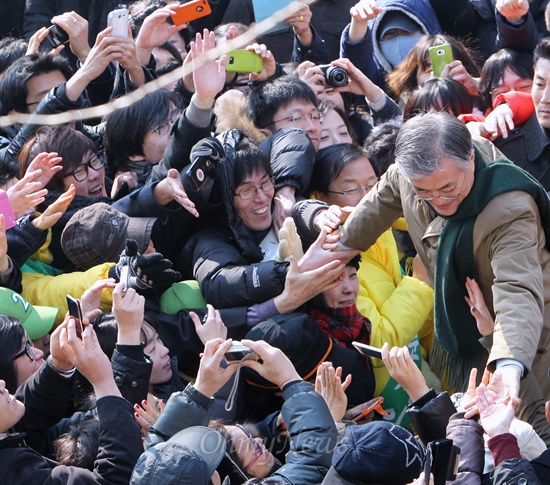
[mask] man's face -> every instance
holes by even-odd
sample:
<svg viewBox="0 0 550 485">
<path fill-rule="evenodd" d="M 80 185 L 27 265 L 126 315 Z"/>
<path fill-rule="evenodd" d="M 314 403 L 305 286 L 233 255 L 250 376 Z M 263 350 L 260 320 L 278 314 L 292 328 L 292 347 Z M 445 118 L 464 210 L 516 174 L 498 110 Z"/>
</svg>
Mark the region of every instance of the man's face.
<svg viewBox="0 0 550 485">
<path fill-rule="evenodd" d="M 293 100 L 290 104 L 278 109 L 273 118 L 274 122 L 267 127 L 273 134 L 281 128 L 297 128 L 302 130 L 308 134 L 316 150 L 319 149 L 321 134 L 321 124 L 319 112 L 313 103 L 303 100 Z"/>
<path fill-rule="evenodd" d="M 426 198 L 435 197 L 428 202 L 441 216 L 451 216 L 455 214 L 461 203 L 470 192 L 474 182 L 474 164 L 472 155 L 469 167 L 464 173 L 453 161 L 443 158 L 440 163 L 438 169 L 431 175 L 417 179 L 411 180 L 412 187 L 416 194 L 420 198 Z"/>
<path fill-rule="evenodd" d="M 537 62 L 535 66 L 534 82 L 532 88 L 532 96 L 538 121 L 541 126 L 546 129 L 550 129 L 550 60 L 541 58 Z"/>
<path fill-rule="evenodd" d="M 55 70 L 47 73 L 39 74 L 29 79 L 26 83 L 28 94 L 26 100 L 29 112 L 33 112 L 39 103 L 51 89 L 60 85 L 66 81 L 64 76 L 61 71 Z"/>
</svg>

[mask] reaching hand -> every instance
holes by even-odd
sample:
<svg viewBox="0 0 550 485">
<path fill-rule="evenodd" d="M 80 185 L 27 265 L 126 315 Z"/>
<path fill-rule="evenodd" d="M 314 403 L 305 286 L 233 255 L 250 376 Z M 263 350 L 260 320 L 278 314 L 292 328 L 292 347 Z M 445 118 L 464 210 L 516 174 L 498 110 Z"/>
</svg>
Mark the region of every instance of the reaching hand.
<svg viewBox="0 0 550 485">
<path fill-rule="evenodd" d="M 103 280 L 98 280 L 89 288 L 83 293 L 80 299 L 81 304 L 82 316 L 91 322 L 103 314 L 100 308 L 101 293 L 104 288 L 115 288 L 115 283 L 114 279 L 101 279 Z"/>
<path fill-rule="evenodd" d="M 323 229 L 318 238 L 310 247 L 298 263 L 298 268 L 301 273 L 316 269 L 332 261 L 337 260 L 346 263 L 361 252 L 358 250 L 341 250 L 337 249 L 335 244 L 329 250 L 323 247 L 324 244 L 327 237 L 327 232 Z"/>
<path fill-rule="evenodd" d="M 245 345 L 255 352 L 262 362 L 251 359 L 243 361 L 242 365 L 249 367 L 257 372 L 263 377 L 276 385 L 281 389 L 288 383 L 297 380 L 302 380 L 291 361 L 288 358 L 280 349 L 273 347 L 264 341 L 255 341 L 244 339 L 240 342 Z"/>
<path fill-rule="evenodd" d="M 430 390 L 427 385 L 421 371 L 413 360 L 407 346 L 401 347 L 394 347 L 389 350 L 389 345 L 386 341 L 382 348 L 382 359 L 389 373 L 405 390 L 413 402 L 425 395 Z"/>
<path fill-rule="evenodd" d="M 204 28 L 203 35 L 197 33 L 194 42 L 190 42 L 190 51 L 193 67 L 193 81 L 195 92 L 193 100 L 198 107 L 207 109 L 211 108 L 215 97 L 222 91 L 225 84 L 226 76 L 225 69 L 227 62 L 227 55 L 222 55 L 217 61 L 208 57 L 212 55 L 211 51 L 216 48 L 214 32 L 210 32 Z"/>
<path fill-rule="evenodd" d="M 484 297 L 478 284 L 474 279 L 467 277 L 466 280 L 466 287 L 468 294 L 465 299 L 470 308 L 471 314 L 476 320 L 478 330 L 483 337 L 493 333 L 494 325 L 494 321 L 485 303 Z"/>
<path fill-rule="evenodd" d="M 259 73 L 254 72 L 249 75 L 249 79 L 252 81 L 264 81 L 270 78 L 275 74 L 276 66 L 276 62 L 270 50 L 263 44 L 254 43 L 254 44 L 247 46 L 246 49 L 254 52 L 259 55 L 263 59 L 262 71 Z"/>
<path fill-rule="evenodd" d="M 303 249 L 300 237 L 297 232 L 297 228 L 293 219 L 290 217 L 285 219 L 283 225 L 278 233 L 279 243 L 276 260 L 279 261 L 288 261 L 291 256 L 299 260 L 303 255 Z"/>
<path fill-rule="evenodd" d="M 502 103 L 487 115 L 484 122 L 484 127 L 489 139 L 493 140 L 501 135 L 504 139 L 508 137 L 508 130 L 513 130 L 515 126 L 513 119 L 513 111 L 507 103 Z"/>
<path fill-rule="evenodd" d="M 181 281 L 181 274 L 172 269 L 172 262 L 157 252 L 149 254 L 139 255 L 136 241 L 129 239 L 126 243 L 126 248 L 121 255 L 118 264 L 109 271 L 109 276 L 113 278 L 118 282 L 121 281 L 131 287 L 138 290 L 148 290 L 154 288 L 158 290 L 166 289 L 176 282 Z M 127 268 L 128 273 L 126 278 L 125 272 Z"/>
<path fill-rule="evenodd" d="M 292 211 L 296 202 L 294 188 L 288 187 L 283 187 L 277 190 L 274 197 L 273 226 L 276 233 L 281 229 L 286 219 L 292 216 Z"/>
<path fill-rule="evenodd" d="M 120 282 L 115 287 L 113 294 L 113 302 L 112 311 L 118 325 L 118 332 L 117 343 L 128 345 L 138 345 L 141 340 L 141 329 L 144 319 L 145 298 L 137 293 L 133 288 L 128 288 L 125 292 L 124 283 Z"/>
<path fill-rule="evenodd" d="M 63 169 L 62 165 L 60 165 L 62 158 L 58 156 L 58 154 L 54 152 L 49 153 L 41 152 L 32 160 L 27 169 L 27 173 L 39 170 L 41 171 L 40 175 L 34 180 L 41 183 L 42 187 L 46 186 L 55 174 Z"/>
<path fill-rule="evenodd" d="M 86 325 L 82 334 L 82 340 L 77 335 L 75 320 L 70 316 L 67 327 L 62 328 L 60 334 L 60 346 L 65 355 L 77 369 L 93 386 L 95 394 L 98 399 L 104 396 L 109 395 L 121 396 L 120 391 L 115 382 L 111 366 L 111 362 L 102 350 L 92 325 Z"/>
<path fill-rule="evenodd" d="M 295 310 L 317 295 L 338 286 L 341 282 L 341 277 L 345 268 L 345 264 L 337 260 L 331 261 L 321 267 L 311 270 L 302 272 L 298 268 L 298 263 L 294 257 L 290 255 L 290 263 L 285 281 L 285 287 L 282 293 L 274 298 L 274 303 L 279 313 L 284 314 Z"/>
<path fill-rule="evenodd" d="M 322 395 L 325 400 L 335 422 L 341 421 L 345 415 L 348 400 L 345 391 L 351 382 L 352 376 L 350 373 L 342 384 L 341 377 L 342 371 L 341 367 L 334 369 L 331 362 L 324 362 L 317 368 L 317 376 L 315 382 L 315 391 Z"/>
<path fill-rule="evenodd" d="M 8 247 L 7 243 L 6 230 L 6 224 L 4 215 L 0 213 L 0 271 L 6 271 L 9 266 L 9 259 L 7 253 Z"/>
<path fill-rule="evenodd" d="M 33 212 L 37 205 L 41 204 L 45 200 L 44 196 L 47 194 L 48 190 L 43 188 L 41 182 L 36 181 L 41 175 L 41 170 L 37 170 L 32 172 L 27 171 L 24 177 L 12 186 L 6 191 L 11 205 L 17 218 L 24 216 L 26 214 Z"/>
<path fill-rule="evenodd" d="M 472 96 L 479 96 L 478 87 L 478 79 L 473 78 L 467 71 L 465 67 L 460 60 L 454 60 L 446 65 L 443 69 L 441 73 L 441 78 L 450 78 L 462 84 L 468 91 Z"/>
<path fill-rule="evenodd" d="M 202 323 L 197 314 L 193 312 L 189 312 L 189 315 L 193 321 L 198 336 L 203 344 L 211 340 L 218 339 L 227 339 L 227 328 L 221 318 L 219 311 L 214 309 L 213 305 L 207 304 L 207 313 L 203 322 Z"/>
<path fill-rule="evenodd" d="M 225 354 L 232 344 L 232 339 L 225 340 L 218 338 L 206 342 L 204 352 L 202 355 L 198 372 L 194 387 L 204 395 L 211 398 L 224 384 L 228 382 L 231 377 L 236 371 L 238 366 L 234 365 L 230 365 L 224 368 L 220 366 Z"/>
<path fill-rule="evenodd" d="M 497 0 L 495 6 L 497 11 L 506 18 L 509 22 L 519 22 L 522 20 L 523 16 L 527 14 L 529 10 L 529 0 Z"/>
<path fill-rule="evenodd" d="M 362 0 L 350 9 L 350 13 L 352 20 L 358 23 L 365 23 L 372 19 L 373 19 L 383 12 L 383 8 L 376 5 L 376 0 Z"/>
<path fill-rule="evenodd" d="M 506 405 L 499 399 L 497 394 L 481 384 L 477 389 L 476 404 L 478 408 L 480 416 L 481 424 L 489 437 L 492 437 L 500 434 L 509 432 L 510 426 L 515 414 L 515 408 L 516 404 L 511 399 Z"/>
<path fill-rule="evenodd" d="M 52 23 L 57 25 L 69 35 L 69 43 L 71 51 L 78 57 L 79 61 L 83 63 L 91 50 L 88 41 L 88 21 L 73 11 L 52 17 Z"/>
<path fill-rule="evenodd" d="M 173 25 L 167 22 L 169 16 L 177 12 L 172 4 L 158 9 L 145 18 L 137 36 L 136 45 L 139 59 L 141 64 L 146 65 L 149 63 L 151 53 L 154 48 L 162 46 L 173 34 L 187 27 L 187 24 Z"/>
<path fill-rule="evenodd" d="M 165 407 L 165 403 L 163 399 L 158 399 L 148 392 L 147 400 L 142 401 L 141 405 L 137 403 L 134 405 L 135 415 L 134 415 L 136 422 L 140 425 L 142 432 L 142 436 L 146 436 L 149 431 L 154 424 Z"/>
<path fill-rule="evenodd" d="M 37 228 L 41 230 L 45 230 L 50 228 L 58 222 L 65 213 L 75 196 L 76 192 L 75 186 L 71 184 L 68 190 L 60 195 L 52 204 L 50 204 L 42 214 L 32 220 L 32 224 Z"/>
<path fill-rule="evenodd" d="M 313 35 L 310 26 L 312 15 L 312 13 L 308 5 L 301 3 L 302 7 L 290 17 L 285 20 L 285 23 L 293 28 L 294 33 L 298 38 L 301 44 L 306 47 L 312 44 Z"/>
</svg>

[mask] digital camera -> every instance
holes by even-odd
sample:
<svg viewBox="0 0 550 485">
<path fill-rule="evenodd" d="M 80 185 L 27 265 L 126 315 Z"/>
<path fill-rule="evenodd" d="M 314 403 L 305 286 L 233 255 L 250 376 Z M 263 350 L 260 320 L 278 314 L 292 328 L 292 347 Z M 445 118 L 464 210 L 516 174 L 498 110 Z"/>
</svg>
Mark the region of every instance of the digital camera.
<svg viewBox="0 0 550 485">
<path fill-rule="evenodd" d="M 337 87 L 342 87 L 348 85 L 348 73 L 343 67 L 334 66 L 330 65 L 322 65 L 318 66 L 323 72 L 325 76 L 325 81 L 328 86 Z"/>
</svg>

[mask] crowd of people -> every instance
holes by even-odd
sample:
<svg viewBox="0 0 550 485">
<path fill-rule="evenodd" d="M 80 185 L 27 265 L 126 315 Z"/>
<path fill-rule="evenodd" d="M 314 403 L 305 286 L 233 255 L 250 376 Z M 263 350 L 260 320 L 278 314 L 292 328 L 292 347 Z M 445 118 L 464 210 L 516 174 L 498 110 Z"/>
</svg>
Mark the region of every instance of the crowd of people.
<svg viewBox="0 0 550 485">
<path fill-rule="evenodd" d="M 0 483 L 203 484 L 333 484 L 438 485 L 451 481 L 470 484 L 550 484 L 550 74 L 550 2 L 544 0 L 318 0 L 312 2 L 245 0 L 164 0 L 108 1 L 18 0 L 0 5 L 0 472 Z M 261 20 L 284 7 L 284 21 L 264 29 Z"/>
</svg>

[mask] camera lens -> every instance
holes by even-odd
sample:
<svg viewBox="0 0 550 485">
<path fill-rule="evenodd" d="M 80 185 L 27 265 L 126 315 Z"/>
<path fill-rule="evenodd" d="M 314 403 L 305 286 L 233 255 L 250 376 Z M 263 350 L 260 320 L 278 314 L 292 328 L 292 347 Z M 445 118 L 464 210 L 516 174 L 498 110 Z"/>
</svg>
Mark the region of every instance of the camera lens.
<svg viewBox="0 0 550 485">
<path fill-rule="evenodd" d="M 348 75 L 345 69 L 335 66 L 330 66 L 326 71 L 325 75 L 325 79 L 327 84 L 333 87 L 340 87 L 348 85 Z"/>
</svg>

